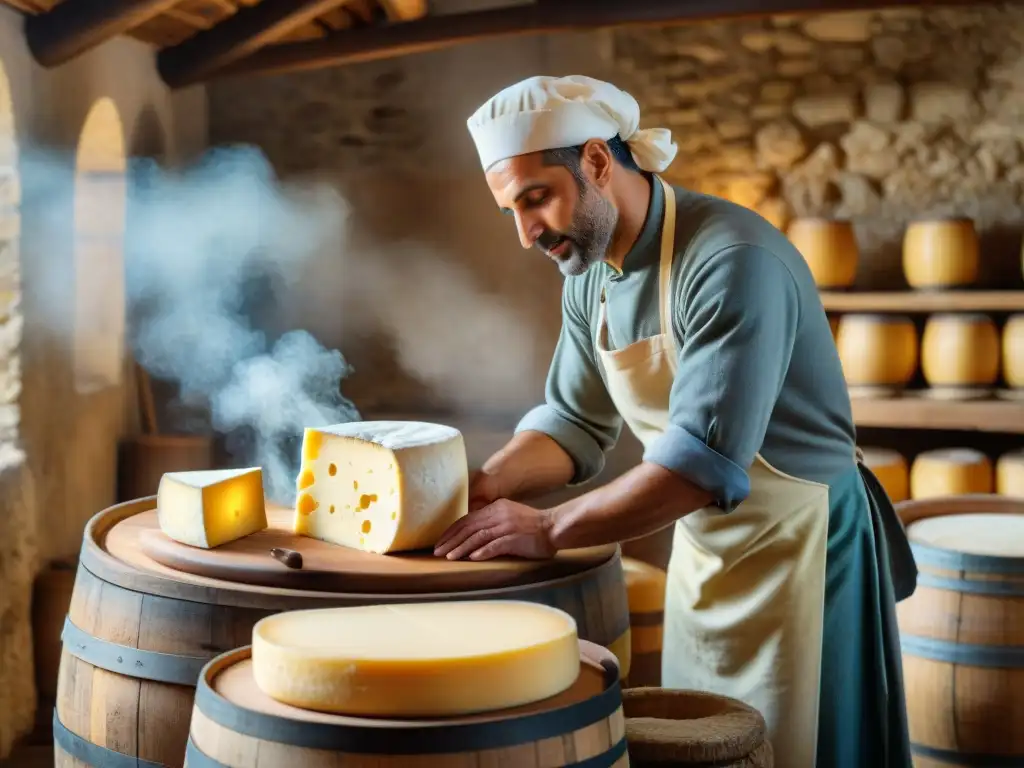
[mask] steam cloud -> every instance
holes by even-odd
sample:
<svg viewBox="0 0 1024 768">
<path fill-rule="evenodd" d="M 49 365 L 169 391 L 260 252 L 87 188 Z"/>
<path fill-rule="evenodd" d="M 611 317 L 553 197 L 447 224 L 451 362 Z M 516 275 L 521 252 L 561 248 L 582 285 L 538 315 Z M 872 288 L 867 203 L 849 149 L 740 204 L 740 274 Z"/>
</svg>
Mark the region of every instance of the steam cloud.
<svg viewBox="0 0 1024 768">
<path fill-rule="evenodd" d="M 288 322 L 326 337 L 358 341 L 386 342 L 401 368 L 432 389 L 440 402 L 455 411 L 487 411 L 522 398 L 523 381 L 542 381 L 548 352 L 537 346 L 544 335 L 536 319 L 481 291 L 470 273 L 421 242 L 353 247 L 349 240 L 349 204 L 330 183 L 281 181 L 257 147 L 227 147 L 210 150 L 197 165 L 182 171 L 168 171 L 149 160 L 133 159 L 128 190 L 125 286 L 130 347 L 136 359 L 153 377 L 177 383 L 180 403 L 171 404 L 172 421 L 159 426 L 169 431 L 243 433 L 251 442 L 244 460 L 263 467 L 266 495 L 279 503 L 293 504 L 299 443 L 304 428 L 361 419 L 358 409 L 342 393 L 342 382 L 352 371 L 341 351 L 326 348 L 307 330 L 290 330 L 275 338 Z M 32 242 L 41 250 L 66 248 L 75 235 L 68 232 L 68 211 L 74 207 L 73 154 L 25 149 L 21 154 L 24 210 L 33 210 Z M 104 277 L 49 275 L 34 282 L 35 305 L 47 308 L 47 334 L 70 343 L 73 330 L 73 281 L 87 279 L 102 290 Z"/>
<path fill-rule="evenodd" d="M 212 150 L 199 165 L 180 175 L 167 173 L 152 165 L 137 169 L 130 203 L 127 247 L 129 307 L 134 308 L 132 345 L 138 362 L 156 377 L 178 381 L 183 401 L 209 404 L 213 428 L 223 433 L 247 427 L 254 440 L 255 463 L 263 467 L 267 496 L 284 504 L 294 501 L 294 455 L 303 428 L 360 419 L 356 407 L 341 394 L 341 381 L 351 370 L 339 350 L 327 350 L 307 331 L 290 331 L 270 344 L 264 331 L 253 327 L 251 317 L 271 308 L 252 305 L 255 276 L 288 288 L 306 260 L 319 255 L 342 238 L 347 210 L 342 198 L 326 185 L 291 186 L 278 180 L 261 153 L 248 147 Z"/>
</svg>

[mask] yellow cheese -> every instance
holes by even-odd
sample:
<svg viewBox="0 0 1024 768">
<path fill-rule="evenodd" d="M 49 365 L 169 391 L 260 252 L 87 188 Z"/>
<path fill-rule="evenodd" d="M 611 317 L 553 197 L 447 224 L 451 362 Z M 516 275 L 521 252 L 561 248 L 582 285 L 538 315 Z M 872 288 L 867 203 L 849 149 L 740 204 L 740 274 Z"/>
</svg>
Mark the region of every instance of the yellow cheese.
<svg viewBox="0 0 1024 768">
<path fill-rule="evenodd" d="M 984 494 L 991 493 L 993 489 L 993 470 L 992 463 L 986 455 L 974 449 L 956 448 L 929 451 L 919 454 L 913 462 L 910 475 L 910 489 L 912 498 L 917 499 L 966 494 Z"/>
<path fill-rule="evenodd" d="M 666 586 L 666 574 L 663 570 L 638 559 L 623 556 L 621 560 L 626 587 L 629 608 L 631 613 L 651 613 L 663 611 Z"/>
<path fill-rule="evenodd" d="M 299 534 L 374 553 L 385 553 L 434 547 L 441 534 L 468 510 L 468 465 L 463 437 L 457 429 L 444 425 L 411 421 L 369 421 L 305 429 L 301 468 L 297 481 L 297 494 L 294 530 Z"/>
<path fill-rule="evenodd" d="M 914 289 L 963 287 L 973 284 L 978 277 L 980 258 L 980 247 L 977 233 L 972 220 L 963 218 L 920 220 L 912 222 L 906 227 L 903 244 L 903 271 L 908 284 Z"/>
<path fill-rule="evenodd" d="M 909 498 L 909 471 L 907 463 L 904 457 L 895 450 L 881 448 L 862 448 L 864 463 L 876 477 L 893 503 L 903 502 Z"/>
<path fill-rule="evenodd" d="M 924 376 L 929 385 L 958 387 L 987 386 L 994 384 L 998 377 L 1000 366 L 1000 341 L 998 329 L 990 317 L 974 314 L 937 314 L 929 317 L 925 324 L 921 346 L 921 365 Z"/>
<path fill-rule="evenodd" d="M 791 242 L 803 256 L 809 267 L 816 285 L 822 289 L 846 288 L 852 285 L 856 277 L 859 257 L 858 245 L 851 221 L 808 217 L 794 219 L 788 227 L 787 234 Z"/>
<path fill-rule="evenodd" d="M 1002 335 L 1002 360 L 1004 380 L 1009 388 L 1024 388 L 1024 314 L 1016 314 L 1008 318 L 1003 328 Z"/>
<path fill-rule="evenodd" d="M 843 370 L 848 386 L 901 386 L 906 384 L 915 373 L 918 360 L 918 341 L 916 327 L 910 317 L 866 314 L 846 314 L 841 317 L 837 332 L 836 341 Z"/>
<path fill-rule="evenodd" d="M 996 466 L 996 493 L 1003 495 L 1024 498 L 1024 450 L 1017 450 L 1002 455 L 998 460 Z"/>
<path fill-rule="evenodd" d="M 157 508 L 159 526 L 168 537 L 185 544 L 202 548 L 213 548 L 267 528 L 262 472 L 260 468 L 168 472 L 163 475 L 158 487 Z"/>
<path fill-rule="evenodd" d="M 573 684 L 579 673 L 579 644 L 575 619 L 561 610 L 537 603 L 498 600 L 357 606 L 285 612 L 262 619 L 253 628 L 252 657 L 254 681 L 267 696 L 300 708 L 359 716 L 410 717 L 441 717 L 490 711 L 528 704 L 561 693 Z"/>
</svg>

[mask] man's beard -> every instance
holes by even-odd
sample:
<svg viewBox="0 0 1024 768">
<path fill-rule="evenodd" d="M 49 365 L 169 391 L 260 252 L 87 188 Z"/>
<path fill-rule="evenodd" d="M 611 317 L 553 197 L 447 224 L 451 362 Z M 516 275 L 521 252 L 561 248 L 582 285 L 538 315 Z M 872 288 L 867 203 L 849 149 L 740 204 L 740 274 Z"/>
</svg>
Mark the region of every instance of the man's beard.
<svg viewBox="0 0 1024 768">
<path fill-rule="evenodd" d="M 580 195 L 570 228 L 564 234 L 546 229 L 538 238 L 536 244 L 554 261 L 564 276 L 569 277 L 581 275 L 593 264 L 604 259 L 612 240 L 617 223 L 618 213 L 614 206 L 586 181 L 582 181 Z M 569 240 L 568 249 L 564 254 L 556 255 L 550 253 L 550 249 L 560 244 L 563 239 Z"/>
</svg>

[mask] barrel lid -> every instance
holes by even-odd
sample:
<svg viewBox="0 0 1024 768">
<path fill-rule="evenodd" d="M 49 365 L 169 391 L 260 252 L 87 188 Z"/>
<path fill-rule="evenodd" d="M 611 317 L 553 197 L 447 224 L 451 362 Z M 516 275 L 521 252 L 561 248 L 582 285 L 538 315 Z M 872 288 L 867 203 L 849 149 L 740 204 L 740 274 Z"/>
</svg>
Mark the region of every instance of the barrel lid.
<svg viewBox="0 0 1024 768">
<path fill-rule="evenodd" d="M 501 589 L 534 584 L 577 575 L 608 562 L 617 552 L 616 544 L 564 551 L 547 560 L 501 558 L 485 561 L 450 561 L 427 552 L 378 555 L 293 534 L 291 509 L 267 503 L 268 529 L 210 550 L 191 547 L 170 539 L 160 531 L 154 504 L 145 504 L 109 527 L 99 546 L 113 557 L 143 571 L 188 582 L 226 588 L 236 585 L 248 588 L 301 590 L 310 592 L 379 595 L 415 595 Z M 288 550 L 301 553 L 302 568 L 291 568 L 271 554 L 272 550 Z"/>
<path fill-rule="evenodd" d="M 977 513 L 940 515 L 919 520 L 907 526 L 907 535 L 919 564 L 942 568 L 1024 574 L 1024 513 Z"/>
</svg>

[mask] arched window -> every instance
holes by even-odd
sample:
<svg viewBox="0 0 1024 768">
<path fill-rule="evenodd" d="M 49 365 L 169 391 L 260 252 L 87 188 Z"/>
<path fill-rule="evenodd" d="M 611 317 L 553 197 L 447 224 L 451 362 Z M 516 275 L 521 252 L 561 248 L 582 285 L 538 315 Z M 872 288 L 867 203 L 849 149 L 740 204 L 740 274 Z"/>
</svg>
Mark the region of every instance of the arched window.
<svg viewBox="0 0 1024 768">
<path fill-rule="evenodd" d="M 21 389 L 21 370 L 20 347 L 22 336 L 20 261 L 19 253 L 21 188 L 18 163 L 18 150 L 10 88 L 5 70 L 0 63 L 0 444 L 12 444 L 18 439 L 20 418 L 18 405 Z"/>
<path fill-rule="evenodd" d="M 110 98 L 101 98 L 94 103 L 87 116 L 79 139 L 76 156 L 74 216 L 75 313 L 73 345 L 74 381 L 76 392 L 85 394 L 121 384 L 123 374 L 125 329 L 125 275 L 124 252 L 127 194 L 127 160 L 122 122 L 116 106 Z"/>
</svg>

